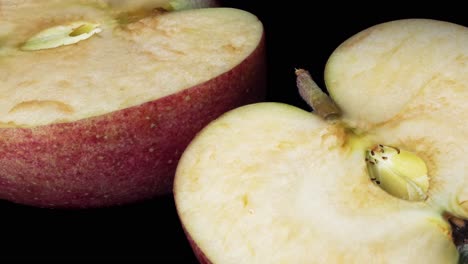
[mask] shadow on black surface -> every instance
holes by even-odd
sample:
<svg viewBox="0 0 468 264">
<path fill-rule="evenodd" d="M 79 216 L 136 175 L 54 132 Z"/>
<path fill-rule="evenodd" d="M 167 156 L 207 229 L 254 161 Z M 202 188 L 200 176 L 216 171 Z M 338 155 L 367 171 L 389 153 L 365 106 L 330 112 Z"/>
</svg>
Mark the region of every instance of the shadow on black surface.
<svg viewBox="0 0 468 264">
<path fill-rule="evenodd" d="M 43 209 L 13 204 L 5 201 L 0 202 L 2 234 L 0 260 L 59 260 L 63 261 L 72 260 L 108 260 L 115 261 L 120 260 L 133 261 L 146 260 L 183 263 L 194 263 L 196 260 L 185 237 L 176 213 L 172 195 L 168 195 L 144 202 L 125 206 L 82 210 Z"/>
</svg>

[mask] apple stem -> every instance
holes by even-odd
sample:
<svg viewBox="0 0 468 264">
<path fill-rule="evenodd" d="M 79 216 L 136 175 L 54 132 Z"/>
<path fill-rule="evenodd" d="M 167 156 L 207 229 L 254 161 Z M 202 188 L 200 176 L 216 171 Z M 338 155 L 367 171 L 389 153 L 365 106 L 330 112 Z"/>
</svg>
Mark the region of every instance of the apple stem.
<svg viewBox="0 0 468 264">
<path fill-rule="evenodd" d="M 341 114 L 341 111 L 331 98 L 325 93 L 322 90 L 313 80 L 310 74 L 307 70 L 301 69 L 295 69 L 296 81 L 300 96 L 305 100 L 308 105 L 311 106 L 314 111 L 325 120 L 335 120 L 339 118 Z"/>
</svg>

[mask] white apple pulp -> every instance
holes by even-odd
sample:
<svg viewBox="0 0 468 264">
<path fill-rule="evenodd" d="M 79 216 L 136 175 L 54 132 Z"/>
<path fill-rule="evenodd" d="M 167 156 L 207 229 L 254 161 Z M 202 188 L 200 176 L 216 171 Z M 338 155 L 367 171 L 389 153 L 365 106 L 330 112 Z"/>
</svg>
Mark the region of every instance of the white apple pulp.
<svg viewBox="0 0 468 264">
<path fill-rule="evenodd" d="M 468 213 L 465 203 L 468 199 L 467 149 L 468 89 L 468 30 L 461 26 L 439 21 L 414 19 L 395 21 L 375 26 L 358 34 L 344 43 L 333 53 L 327 65 L 325 78 L 328 90 L 343 112 L 343 118 L 337 122 L 325 122 L 314 114 L 286 105 L 275 103 L 264 103 L 245 106 L 232 111 L 213 122 L 200 133 L 183 155 L 177 170 L 174 191 L 179 216 L 196 251 L 213 263 L 457 263 L 458 254 L 451 236 L 451 228 L 444 215 L 450 214 L 467 220 Z M 429 182 L 426 199 L 422 201 L 409 201 L 392 196 L 373 183 L 366 168 L 365 150 L 376 144 L 395 146 L 416 153 L 427 165 Z"/>
<path fill-rule="evenodd" d="M 419 259 L 435 261 L 414 263 L 441 263 L 449 258 L 456 259 L 456 251 L 451 241 L 449 226 L 438 213 L 424 203 L 415 203 L 396 198 L 383 191 L 369 180 L 363 152 L 356 152 L 345 146 L 346 139 L 338 127 L 327 124 L 317 117 L 307 112 L 286 105 L 265 103 L 240 108 L 224 116 L 210 125 L 209 129 L 202 132 L 184 154 L 177 171 L 175 190 L 178 211 L 189 235 L 213 263 L 377 263 L 389 260 L 393 263 L 409 263 Z M 421 257 L 421 249 L 431 253 L 427 259 Z"/>
<path fill-rule="evenodd" d="M 76 12 L 88 8 L 93 11 L 86 12 L 89 21 L 97 21 L 103 25 L 98 37 L 93 37 L 75 44 L 45 51 L 31 52 L 21 52 L 15 51 L 9 56 L 0 57 L 0 79 L 2 83 L 0 90 L 0 126 L 17 127 L 27 127 L 57 123 L 70 122 L 100 115 L 137 105 L 173 94 L 209 80 L 228 71 L 240 63 L 255 50 L 262 38 L 262 26 L 256 17 L 246 12 L 227 8 L 190 10 L 169 13 L 159 16 L 151 16 L 122 27 L 114 24 L 109 28 L 108 17 L 103 15 L 104 11 L 79 6 Z M 23 35 L 23 41 L 28 39 L 28 34 L 24 33 L 19 22 L 17 36 L 10 41 Z M 38 15 L 36 24 L 49 22 Z M 13 14 L 14 19 L 19 19 L 17 14 Z"/>
</svg>

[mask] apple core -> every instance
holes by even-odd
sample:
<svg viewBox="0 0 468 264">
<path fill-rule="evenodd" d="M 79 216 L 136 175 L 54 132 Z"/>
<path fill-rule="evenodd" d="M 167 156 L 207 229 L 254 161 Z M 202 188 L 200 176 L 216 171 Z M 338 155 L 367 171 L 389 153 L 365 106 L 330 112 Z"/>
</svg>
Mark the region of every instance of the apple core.
<svg viewBox="0 0 468 264">
<path fill-rule="evenodd" d="M 429 182 L 426 165 L 424 161 L 414 153 L 403 150 L 393 147 L 385 146 L 380 144 L 366 151 L 366 158 L 367 166 L 369 171 L 370 179 L 388 193 L 399 198 L 412 201 L 421 201 L 426 199 L 429 186 Z"/>
<path fill-rule="evenodd" d="M 429 181 L 427 167 L 424 161 L 414 153 L 394 147 L 378 144 L 367 150 L 365 159 L 370 179 L 382 189 L 388 193 L 398 198 L 411 201 L 422 201 L 426 199 L 429 186 Z M 341 111 L 334 101 L 314 82 L 309 72 L 303 69 L 296 69 L 295 72 L 297 78 L 296 81 L 299 93 L 309 106 L 321 117 L 326 121 L 337 123 L 340 117 Z M 367 141 L 365 137 L 356 141 Z M 363 144 L 357 144 L 357 146 L 362 148 Z"/>
</svg>

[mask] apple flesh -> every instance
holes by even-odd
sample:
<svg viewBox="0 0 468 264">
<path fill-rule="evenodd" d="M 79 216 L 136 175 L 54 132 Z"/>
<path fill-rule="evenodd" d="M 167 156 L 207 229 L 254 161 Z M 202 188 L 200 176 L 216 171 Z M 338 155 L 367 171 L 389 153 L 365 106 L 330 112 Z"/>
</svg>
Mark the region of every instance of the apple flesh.
<svg viewBox="0 0 468 264">
<path fill-rule="evenodd" d="M 185 147 L 202 127 L 221 114 L 238 106 L 263 100 L 265 84 L 264 42 L 261 22 L 253 15 L 244 11 L 226 8 L 209 8 L 157 14 L 126 25 L 113 24 L 112 28 L 103 27 L 102 32 L 78 43 L 57 48 L 32 51 L 11 50 L 0 58 L 0 78 L 2 82 L 0 104 L 0 198 L 19 203 L 43 207 L 78 208 L 108 206 L 133 202 L 171 192 L 176 164 Z"/>
<path fill-rule="evenodd" d="M 25 42 L 27 36 L 37 32 L 42 29 L 57 25 L 80 20 L 98 21 L 104 24 L 119 22 L 124 23 L 129 20 L 133 21 L 148 15 L 155 9 L 174 11 L 186 9 L 214 7 L 219 6 L 218 2 L 214 0 L 103 0 L 70 0 L 66 1 L 56 0 L 43 0 L 39 1 L 31 0 L 22 0 L 20 1 L 13 0 L 0 2 L 0 15 L 1 19 L 0 30 L 0 55 L 3 53 L 11 53 L 11 48 L 18 46 Z"/>
<path fill-rule="evenodd" d="M 426 161 L 432 186 L 429 191 L 429 202 L 451 214 L 464 218 L 468 217 L 468 211 L 461 204 L 468 199 L 468 176 L 464 173 L 466 160 L 462 157 L 467 150 L 464 144 L 468 128 L 463 120 L 467 117 L 468 79 L 466 62 L 468 58 L 468 31 L 466 27 L 446 22 L 419 19 L 389 22 L 360 33 L 341 45 L 332 55 L 325 70 L 325 82 L 333 98 L 343 109 L 343 119 L 349 125 L 359 131 L 371 131 L 370 140 L 413 151 Z M 371 99 L 362 102 L 364 91 Z M 390 42 L 382 43 L 390 34 L 393 34 Z M 359 56 L 359 63 L 352 63 Z M 346 88 L 342 80 L 349 84 Z"/>
<path fill-rule="evenodd" d="M 223 115 L 203 129 L 184 152 L 177 169 L 174 188 L 175 200 L 179 216 L 196 255 L 203 263 L 457 263 L 459 256 L 451 235 L 452 230 L 446 216 L 468 220 L 466 158 L 467 147 L 466 129 L 468 90 L 466 86 L 468 69 L 468 30 L 462 26 L 434 20 L 412 19 L 389 22 L 374 26 L 352 37 L 335 50 L 326 66 L 325 77 L 328 90 L 342 112 L 341 118 L 326 120 L 313 113 L 280 103 L 261 103 L 240 107 Z M 375 182 L 369 172 L 366 155 L 381 144 L 413 153 L 425 162 L 429 184 L 424 201 L 413 201 L 390 194 L 380 182 Z M 413 178 L 413 170 L 402 170 L 397 176 L 406 180 Z M 381 161 L 383 167 L 393 160 L 387 157 Z M 399 187 L 398 182 L 385 182 Z M 393 172 L 400 168 L 389 167 Z"/>
</svg>

